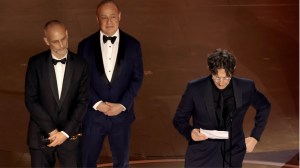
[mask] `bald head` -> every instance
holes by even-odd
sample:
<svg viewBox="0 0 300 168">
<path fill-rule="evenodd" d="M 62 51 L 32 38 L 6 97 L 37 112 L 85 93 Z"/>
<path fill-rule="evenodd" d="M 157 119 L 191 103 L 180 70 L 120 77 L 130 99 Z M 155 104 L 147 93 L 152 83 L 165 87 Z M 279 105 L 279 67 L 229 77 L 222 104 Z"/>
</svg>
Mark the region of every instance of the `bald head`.
<svg viewBox="0 0 300 168">
<path fill-rule="evenodd" d="M 103 6 L 110 3 L 114 5 L 116 8 L 118 12 L 120 12 L 118 4 L 113 0 L 104 0 L 100 2 L 97 7 L 96 11 L 96 15 L 100 14 L 99 13 L 99 9 Z"/>
<path fill-rule="evenodd" d="M 61 29 L 65 31 L 67 30 L 65 24 L 57 20 L 51 20 L 47 22 L 44 26 L 44 33 L 46 37 L 47 37 L 47 36 L 49 32 L 57 29 Z"/>
<path fill-rule="evenodd" d="M 44 27 L 44 40 L 51 50 L 52 54 L 58 58 L 60 58 L 66 55 L 68 46 L 68 33 L 65 25 L 61 22 L 57 20 L 52 20 L 48 22 L 47 22 Z"/>
</svg>

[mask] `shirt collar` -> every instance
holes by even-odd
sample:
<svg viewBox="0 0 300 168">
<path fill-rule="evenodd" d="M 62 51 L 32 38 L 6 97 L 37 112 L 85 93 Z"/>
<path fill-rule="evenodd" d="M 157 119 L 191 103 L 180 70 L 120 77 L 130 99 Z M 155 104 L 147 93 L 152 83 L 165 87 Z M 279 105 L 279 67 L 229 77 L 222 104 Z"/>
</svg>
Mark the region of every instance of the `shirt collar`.
<svg viewBox="0 0 300 168">
<path fill-rule="evenodd" d="M 66 55 L 59 59 L 51 53 L 53 59 L 60 60 L 66 58 L 67 59 L 68 52 L 67 51 Z"/>
</svg>

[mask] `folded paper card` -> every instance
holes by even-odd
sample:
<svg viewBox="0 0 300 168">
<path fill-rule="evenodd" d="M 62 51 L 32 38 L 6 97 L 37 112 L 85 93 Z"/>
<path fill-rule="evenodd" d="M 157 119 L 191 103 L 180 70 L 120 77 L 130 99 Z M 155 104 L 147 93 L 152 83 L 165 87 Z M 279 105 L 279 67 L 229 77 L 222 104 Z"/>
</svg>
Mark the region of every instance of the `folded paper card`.
<svg viewBox="0 0 300 168">
<path fill-rule="evenodd" d="M 208 138 L 213 139 L 228 139 L 229 135 L 229 132 L 227 131 L 209 130 L 201 129 L 200 127 L 200 132 L 207 136 Z"/>
</svg>

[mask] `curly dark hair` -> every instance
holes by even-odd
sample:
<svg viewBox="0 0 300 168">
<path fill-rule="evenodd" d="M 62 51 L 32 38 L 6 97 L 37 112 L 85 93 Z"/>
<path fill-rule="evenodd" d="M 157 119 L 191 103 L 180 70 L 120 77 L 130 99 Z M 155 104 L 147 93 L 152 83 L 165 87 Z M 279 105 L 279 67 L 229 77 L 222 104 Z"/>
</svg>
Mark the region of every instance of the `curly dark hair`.
<svg viewBox="0 0 300 168">
<path fill-rule="evenodd" d="M 225 69 L 225 71 L 227 76 L 232 76 L 234 73 L 235 68 L 236 64 L 236 59 L 234 55 L 226 50 L 222 49 L 216 49 L 215 51 L 208 55 L 207 64 L 208 62 L 208 67 L 210 71 L 213 75 L 217 74 L 218 71 L 216 70 L 221 69 Z"/>
</svg>

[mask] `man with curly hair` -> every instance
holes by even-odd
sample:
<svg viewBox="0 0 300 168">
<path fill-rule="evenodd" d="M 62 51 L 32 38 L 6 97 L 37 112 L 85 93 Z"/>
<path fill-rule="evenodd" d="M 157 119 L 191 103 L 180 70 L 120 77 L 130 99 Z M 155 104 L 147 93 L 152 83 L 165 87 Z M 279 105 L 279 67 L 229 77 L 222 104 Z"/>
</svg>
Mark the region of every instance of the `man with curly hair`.
<svg viewBox="0 0 300 168">
<path fill-rule="evenodd" d="M 252 80 L 240 78 L 233 76 L 236 65 L 236 60 L 233 54 L 226 50 L 218 49 L 208 56 L 207 62 L 211 75 L 189 82 L 185 92 L 182 97 L 173 120 L 174 127 L 188 140 L 188 146 L 185 158 L 185 167 L 242 167 L 242 163 L 246 152 L 252 152 L 255 146 L 260 139 L 267 122 L 271 106 L 267 99 L 255 86 Z M 256 111 L 254 127 L 249 137 L 245 138 L 243 127 L 243 121 L 247 111 L 251 105 Z M 192 117 L 192 122 L 189 121 Z"/>
</svg>

